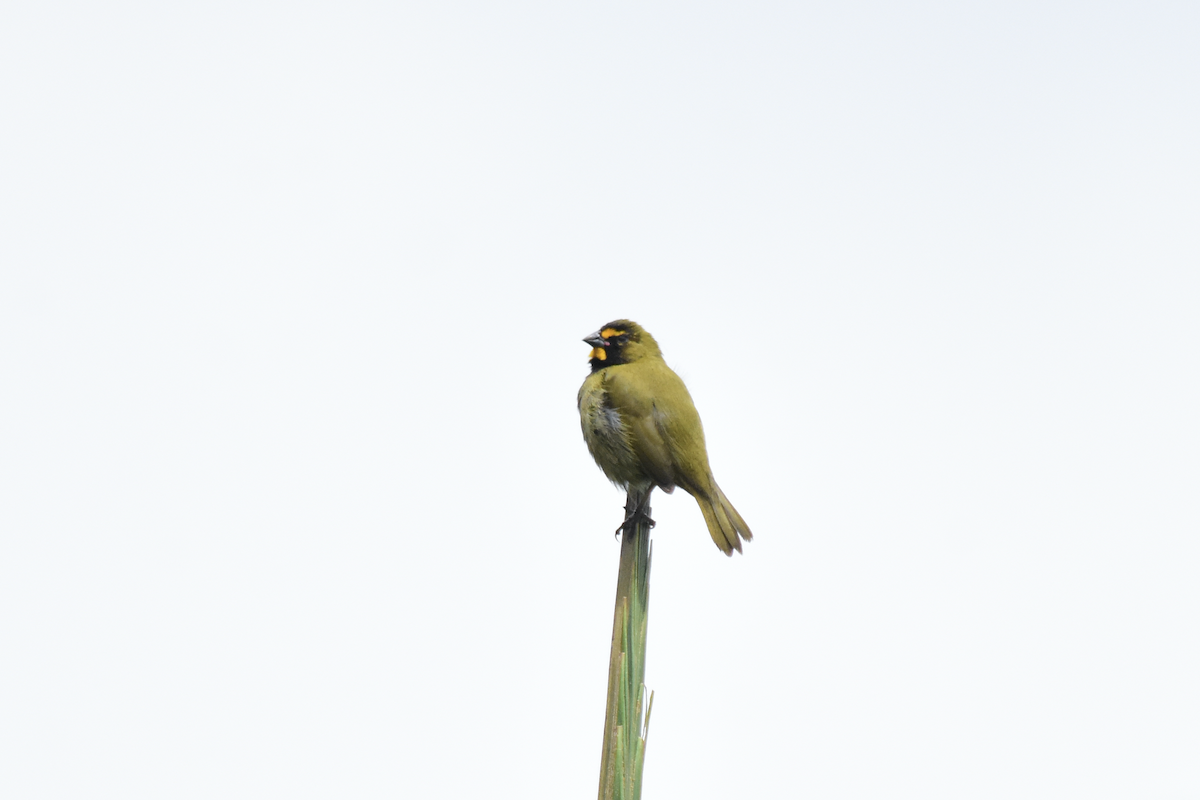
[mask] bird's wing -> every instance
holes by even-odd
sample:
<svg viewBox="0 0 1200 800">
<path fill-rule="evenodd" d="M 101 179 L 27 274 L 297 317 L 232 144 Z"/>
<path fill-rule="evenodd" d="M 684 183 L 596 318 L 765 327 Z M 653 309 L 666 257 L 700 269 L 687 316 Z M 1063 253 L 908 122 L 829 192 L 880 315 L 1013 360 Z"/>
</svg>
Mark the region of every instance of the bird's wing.
<svg viewBox="0 0 1200 800">
<path fill-rule="evenodd" d="M 677 484 L 684 487 L 691 494 L 709 495 L 712 478 L 708 462 L 703 430 L 699 415 L 684 383 L 665 363 L 660 362 L 659 373 L 655 381 L 657 388 L 654 401 L 653 418 L 661 438 L 666 444 L 671 456 L 673 473 Z"/>
<path fill-rule="evenodd" d="M 606 380 L 607 400 L 618 412 L 623 423 L 629 431 L 632 446 L 642 468 L 654 483 L 669 493 L 676 484 L 674 461 L 669 443 L 658 423 L 657 400 L 654 390 L 655 375 L 651 364 L 641 361 L 610 370 Z"/>
</svg>

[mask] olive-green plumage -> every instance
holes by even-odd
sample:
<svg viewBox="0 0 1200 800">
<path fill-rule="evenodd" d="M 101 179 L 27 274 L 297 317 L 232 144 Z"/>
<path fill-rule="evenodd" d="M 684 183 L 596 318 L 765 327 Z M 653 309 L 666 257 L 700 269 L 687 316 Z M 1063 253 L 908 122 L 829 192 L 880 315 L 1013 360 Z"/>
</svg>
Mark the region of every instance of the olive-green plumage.
<svg viewBox="0 0 1200 800">
<path fill-rule="evenodd" d="M 709 467 L 701 421 L 684 382 L 667 366 L 655 339 L 632 320 L 616 320 L 583 340 L 592 345 L 591 372 L 581 387 L 577 399 L 584 438 L 595 461 L 609 479 L 622 488 L 645 497 L 657 486 L 670 494 L 677 485 L 696 498 L 714 542 L 727 556 L 742 549 L 740 539 L 751 540 L 752 532 L 718 486 Z"/>
</svg>

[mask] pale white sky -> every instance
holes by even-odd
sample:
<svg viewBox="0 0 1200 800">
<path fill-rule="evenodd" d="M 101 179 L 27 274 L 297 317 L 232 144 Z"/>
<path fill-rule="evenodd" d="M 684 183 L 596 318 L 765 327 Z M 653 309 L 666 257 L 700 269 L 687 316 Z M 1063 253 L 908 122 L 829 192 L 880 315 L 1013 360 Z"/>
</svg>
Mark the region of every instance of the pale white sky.
<svg viewBox="0 0 1200 800">
<path fill-rule="evenodd" d="M 592 464 L 579 432 L 574 395 L 587 370 L 584 335 L 614 317 L 633 317 L 654 333 L 702 412 L 716 477 L 757 534 L 744 557 L 723 558 L 686 494 L 657 498 L 647 682 L 656 692 L 643 795 L 647 798 L 1180 798 L 1200 795 L 1200 359 L 1200 10 L 1186 3 L 349 4 L 9 4 L 0 15 L 0 376 L 0 786 L 8 798 L 200 798 L 591 797 L 596 787 L 622 497 Z"/>
</svg>

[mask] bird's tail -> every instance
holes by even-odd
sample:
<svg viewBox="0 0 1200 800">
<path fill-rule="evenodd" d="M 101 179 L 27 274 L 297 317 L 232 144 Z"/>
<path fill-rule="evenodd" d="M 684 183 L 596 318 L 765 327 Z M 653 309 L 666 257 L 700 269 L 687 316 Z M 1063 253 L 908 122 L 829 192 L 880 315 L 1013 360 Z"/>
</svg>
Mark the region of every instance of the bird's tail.
<svg viewBox="0 0 1200 800">
<path fill-rule="evenodd" d="M 742 552 L 741 539 L 752 540 L 752 534 L 747 524 L 714 481 L 710 494 L 694 493 L 712 538 L 717 546 L 729 557 L 734 550 Z"/>
</svg>

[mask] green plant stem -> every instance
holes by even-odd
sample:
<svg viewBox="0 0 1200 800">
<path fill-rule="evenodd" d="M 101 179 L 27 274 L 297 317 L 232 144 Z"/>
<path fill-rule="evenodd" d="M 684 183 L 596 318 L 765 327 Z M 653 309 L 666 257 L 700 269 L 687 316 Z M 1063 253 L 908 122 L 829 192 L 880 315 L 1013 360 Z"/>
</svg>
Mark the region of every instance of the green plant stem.
<svg viewBox="0 0 1200 800">
<path fill-rule="evenodd" d="M 650 507 L 647 500 L 642 505 L 644 513 L 622 533 L 620 561 L 614 615 L 604 739 L 601 766 L 599 800 L 639 800 L 646 737 L 653 697 L 652 692 L 647 699 L 644 681 L 649 579 L 651 552 L 649 519 Z M 631 491 L 627 496 L 626 513 L 627 517 L 643 498 Z"/>
</svg>

